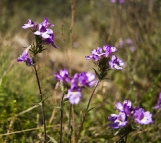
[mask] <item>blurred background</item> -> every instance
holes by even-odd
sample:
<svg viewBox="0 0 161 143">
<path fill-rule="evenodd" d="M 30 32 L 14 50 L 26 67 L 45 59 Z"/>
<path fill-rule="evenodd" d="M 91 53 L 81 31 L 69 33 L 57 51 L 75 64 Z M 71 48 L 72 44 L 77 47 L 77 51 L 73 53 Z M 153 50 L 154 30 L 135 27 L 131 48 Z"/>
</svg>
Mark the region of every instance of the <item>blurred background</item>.
<svg viewBox="0 0 161 143">
<path fill-rule="evenodd" d="M 75 5 L 75 11 L 74 20 L 72 20 L 71 0 L 30 0 L 26 1 L 18 0 L 1 0 L 0 5 L 0 96 L 0 142 L 16 143 L 20 142 L 23 143 L 41 142 L 38 138 L 42 136 L 42 120 L 40 107 L 35 108 L 30 111 L 15 117 L 17 114 L 35 105 L 40 101 L 36 80 L 33 69 L 27 66 L 23 63 L 17 63 L 17 57 L 23 52 L 24 48 L 34 42 L 34 37 L 29 29 L 22 29 L 22 25 L 26 23 L 30 19 L 38 23 L 42 22 L 45 17 L 49 19 L 49 22 L 55 25 L 53 29 L 55 37 L 55 43 L 60 49 L 56 49 L 50 46 L 46 46 L 47 48 L 38 58 L 38 66 L 39 74 L 45 98 L 51 95 L 46 101 L 45 109 L 48 128 L 47 133 L 54 143 L 59 140 L 59 109 L 55 108 L 60 104 L 61 92 L 55 79 L 53 74 L 63 68 L 70 69 L 72 75 L 77 72 L 88 71 L 93 72 L 94 65 L 91 61 L 87 61 L 84 56 L 90 55 L 90 51 L 97 47 L 101 47 L 107 45 L 115 46 L 118 50 L 117 55 L 126 63 L 122 71 L 112 70 L 108 73 L 108 80 L 103 80 L 97 89 L 91 107 L 95 107 L 89 114 L 87 118 L 80 142 L 85 143 L 89 142 L 94 143 L 111 143 L 116 142 L 117 137 L 113 138 L 111 136 L 116 131 L 108 128 L 108 117 L 111 113 L 115 113 L 114 103 L 118 101 L 122 102 L 126 99 L 132 100 L 134 106 L 139 106 L 144 108 L 154 114 L 157 112 L 151 108 L 156 105 L 161 86 L 161 29 L 161 0 L 126 0 L 122 4 L 118 2 L 113 3 L 109 0 L 76 0 Z M 158 120 L 154 124 L 147 127 L 141 126 L 145 132 L 132 134 L 128 142 L 156 143 L 161 141 L 160 135 L 161 131 L 159 128 L 161 124 Z M 77 132 L 80 121 L 92 89 L 88 89 L 84 91 L 82 100 L 74 109 L 75 114 L 72 121 L 74 132 L 73 134 Z M 67 126 L 69 105 L 66 103 L 65 108 L 66 112 L 64 116 L 64 134 L 67 136 L 68 130 Z M 10 133 L 20 131 L 19 133 L 14 133 L 6 136 L 5 133 Z M 67 137 L 63 138 L 67 143 Z M 75 135 L 72 139 L 74 143 Z"/>
</svg>

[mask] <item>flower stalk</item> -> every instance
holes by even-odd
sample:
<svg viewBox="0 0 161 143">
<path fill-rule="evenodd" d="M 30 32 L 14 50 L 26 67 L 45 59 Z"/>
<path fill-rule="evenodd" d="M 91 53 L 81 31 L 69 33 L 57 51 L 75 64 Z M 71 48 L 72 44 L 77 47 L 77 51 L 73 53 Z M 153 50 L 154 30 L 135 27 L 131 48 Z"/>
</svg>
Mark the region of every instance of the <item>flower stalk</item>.
<svg viewBox="0 0 161 143">
<path fill-rule="evenodd" d="M 65 93 L 63 93 L 60 103 L 60 111 L 61 109 L 60 116 L 60 143 L 63 143 L 62 137 L 63 135 L 63 111 L 64 101 L 64 97 Z"/>
<path fill-rule="evenodd" d="M 77 138 L 76 143 L 78 143 L 81 133 L 81 132 L 83 128 L 84 123 L 87 115 L 89 111 L 89 107 L 93 97 L 95 91 L 100 81 L 98 80 L 96 83 L 96 84 L 93 91 L 92 92 L 87 105 L 85 113 L 83 117 L 83 120 L 82 120 L 80 128 L 78 134 Z"/>
<path fill-rule="evenodd" d="M 36 65 L 32 66 L 34 67 L 34 69 L 37 81 L 39 90 L 40 97 L 41 103 L 41 107 L 43 120 L 44 134 L 44 143 L 47 143 L 47 139 L 46 128 L 45 115 L 44 104 L 44 100 L 43 99 L 41 87 L 39 79 L 38 74 L 36 67 Z"/>
</svg>

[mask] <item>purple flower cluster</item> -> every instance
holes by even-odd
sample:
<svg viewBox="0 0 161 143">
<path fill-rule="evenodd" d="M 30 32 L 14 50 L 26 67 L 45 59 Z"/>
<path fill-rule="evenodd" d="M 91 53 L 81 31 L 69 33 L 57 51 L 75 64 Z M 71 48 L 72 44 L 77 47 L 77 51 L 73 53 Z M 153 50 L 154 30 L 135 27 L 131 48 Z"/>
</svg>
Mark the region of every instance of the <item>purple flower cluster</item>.
<svg viewBox="0 0 161 143">
<path fill-rule="evenodd" d="M 79 73 L 77 73 L 72 77 L 70 77 L 67 70 L 65 69 L 62 70 L 61 69 L 59 73 L 55 73 L 54 75 L 56 79 L 56 80 L 61 81 L 59 82 L 68 88 L 67 94 L 65 98 L 68 99 L 71 104 L 78 104 L 80 100 L 82 97 L 82 92 L 81 94 L 82 88 L 89 87 L 90 87 L 96 83 L 96 81 L 94 81 L 95 77 L 95 75 L 89 72 L 87 73 L 83 72 Z"/>
<path fill-rule="evenodd" d="M 116 55 L 113 55 L 111 54 L 117 51 L 116 47 L 112 47 L 108 45 L 104 45 L 103 48 L 98 47 L 92 51 L 91 52 L 91 56 L 85 56 L 86 59 L 91 60 L 91 59 L 97 62 L 97 61 L 101 61 L 102 58 L 108 58 L 112 55 L 111 61 L 110 59 L 108 62 L 108 63 L 111 69 L 115 69 L 113 68 L 120 70 L 122 69 L 122 67 L 124 64 L 122 60 L 117 58 Z"/>
<path fill-rule="evenodd" d="M 31 44 L 30 46 L 26 48 L 22 54 L 18 57 L 17 62 L 25 62 L 27 66 L 29 66 L 33 65 L 33 63 L 31 59 L 29 57 L 28 52 L 31 47 Z"/>
<path fill-rule="evenodd" d="M 115 2 L 124 3 L 124 0 L 111 0 L 112 3 L 117 3 Z"/>
<path fill-rule="evenodd" d="M 136 49 L 135 45 L 134 47 L 134 42 L 130 39 L 122 40 L 122 38 L 119 42 L 119 47 L 122 48 L 126 45 L 130 47 L 131 52 L 134 52 Z"/>
<path fill-rule="evenodd" d="M 152 114 L 148 111 L 145 112 L 144 109 L 136 107 L 134 108 L 133 109 L 132 104 L 130 100 L 125 100 L 122 105 L 120 102 L 119 102 L 115 104 L 116 108 L 119 112 L 118 116 L 117 114 L 111 114 L 108 118 L 112 123 L 110 125 L 111 128 L 117 129 L 123 127 L 124 127 L 129 124 L 133 122 L 135 122 L 139 124 L 142 124 L 146 125 L 152 123 L 153 123 L 152 116 Z"/>
<path fill-rule="evenodd" d="M 38 24 L 33 22 L 31 19 L 28 19 L 28 23 L 27 24 L 23 24 L 25 25 L 21 27 L 24 29 L 25 29 L 29 28 L 33 31 L 34 35 L 42 37 L 42 40 L 43 44 L 51 44 L 53 47 L 58 48 L 54 43 L 54 35 L 53 30 L 48 28 L 49 27 L 55 26 L 54 25 L 49 23 L 47 17 L 46 19 L 45 17 L 43 22 Z"/>
<path fill-rule="evenodd" d="M 161 108 L 161 93 L 160 91 L 158 102 L 156 106 L 152 108 L 157 109 Z"/>
</svg>

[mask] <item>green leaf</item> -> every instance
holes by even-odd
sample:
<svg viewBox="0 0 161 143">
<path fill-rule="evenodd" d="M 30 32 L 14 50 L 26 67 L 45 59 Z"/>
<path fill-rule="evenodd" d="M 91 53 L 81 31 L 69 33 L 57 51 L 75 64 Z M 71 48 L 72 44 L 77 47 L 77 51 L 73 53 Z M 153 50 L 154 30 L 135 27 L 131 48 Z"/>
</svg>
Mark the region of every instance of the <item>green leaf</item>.
<svg viewBox="0 0 161 143">
<path fill-rule="evenodd" d="M 58 143 L 54 138 L 48 135 L 49 139 L 50 137 L 50 141 L 48 141 L 48 143 L 52 142 L 53 143 Z"/>
</svg>

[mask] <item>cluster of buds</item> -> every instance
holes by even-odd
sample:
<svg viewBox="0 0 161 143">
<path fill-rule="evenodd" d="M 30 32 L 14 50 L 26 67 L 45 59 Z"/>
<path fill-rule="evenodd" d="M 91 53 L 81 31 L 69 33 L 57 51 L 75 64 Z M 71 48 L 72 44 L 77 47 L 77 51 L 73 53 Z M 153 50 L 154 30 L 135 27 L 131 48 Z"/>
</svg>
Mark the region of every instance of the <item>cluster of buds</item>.
<svg viewBox="0 0 161 143">
<path fill-rule="evenodd" d="M 103 48 L 98 47 L 95 49 L 91 51 L 91 56 L 84 56 L 89 60 L 93 60 L 97 68 L 97 70 L 94 69 L 96 74 L 101 81 L 107 74 L 107 71 L 111 69 L 115 69 L 114 68 L 118 70 L 121 70 L 123 65 L 124 65 L 123 61 L 120 59 L 116 57 L 118 56 L 114 55 L 111 54 L 117 51 L 116 47 L 112 47 L 108 45 L 104 45 Z"/>
<path fill-rule="evenodd" d="M 58 48 L 55 44 L 54 41 L 54 34 L 52 29 L 51 29 L 47 27 L 51 27 L 55 25 L 49 23 L 47 18 L 44 18 L 44 21 L 40 23 L 35 23 L 30 19 L 28 19 L 28 23 L 23 25 L 22 28 L 25 29 L 30 28 L 34 35 L 35 35 L 35 39 L 36 43 L 35 41 L 36 44 L 34 44 L 34 43 L 24 50 L 24 51 L 19 57 L 17 60 L 19 62 L 25 62 L 26 64 L 26 65 L 30 66 L 34 64 L 35 63 L 34 59 L 37 54 L 40 53 L 45 50 L 44 46 L 42 45 L 46 45 L 51 44 L 53 47 Z M 28 51 L 31 51 L 33 54 L 32 61 L 29 56 Z"/>
<path fill-rule="evenodd" d="M 153 123 L 152 116 L 152 114 L 148 111 L 145 112 L 143 108 L 136 107 L 132 107 L 132 104 L 130 100 L 125 100 L 122 105 L 120 102 L 119 102 L 115 104 L 117 110 L 120 111 L 119 114 L 111 114 L 108 118 L 112 123 L 111 122 L 110 127 L 116 129 L 124 127 L 126 127 L 126 126 L 131 124 L 131 125 L 135 123 L 138 124 L 148 125 L 147 124 Z"/>
<path fill-rule="evenodd" d="M 86 87 L 90 87 L 96 83 L 96 81 L 94 81 L 95 77 L 95 75 L 89 72 L 87 73 L 85 72 L 77 73 L 72 77 L 70 77 L 67 70 L 65 69 L 62 70 L 61 69 L 59 73 L 55 73 L 54 75 L 56 79 L 57 80 L 59 81 L 63 88 L 62 89 L 65 94 L 66 94 L 65 99 L 69 99 L 69 102 L 72 104 L 78 104 L 80 100 L 82 97 L 82 92 L 81 94 L 82 89 Z"/>
</svg>

